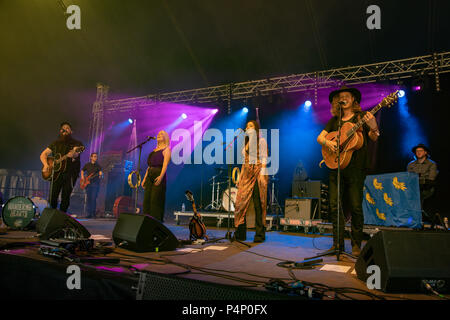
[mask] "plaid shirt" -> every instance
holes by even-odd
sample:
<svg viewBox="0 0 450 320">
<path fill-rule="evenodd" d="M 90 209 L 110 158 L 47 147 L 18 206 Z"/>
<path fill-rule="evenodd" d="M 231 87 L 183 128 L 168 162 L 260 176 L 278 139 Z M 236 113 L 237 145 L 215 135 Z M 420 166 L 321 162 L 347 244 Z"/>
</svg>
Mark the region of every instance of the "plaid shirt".
<svg viewBox="0 0 450 320">
<path fill-rule="evenodd" d="M 421 184 L 425 184 L 426 180 L 430 180 L 434 181 L 438 175 L 438 171 L 437 166 L 435 162 L 427 158 L 423 163 L 421 163 L 417 160 L 410 162 L 407 167 L 407 171 L 410 172 L 414 172 L 418 174 L 419 174 L 419 183 Z"/>
</svg>

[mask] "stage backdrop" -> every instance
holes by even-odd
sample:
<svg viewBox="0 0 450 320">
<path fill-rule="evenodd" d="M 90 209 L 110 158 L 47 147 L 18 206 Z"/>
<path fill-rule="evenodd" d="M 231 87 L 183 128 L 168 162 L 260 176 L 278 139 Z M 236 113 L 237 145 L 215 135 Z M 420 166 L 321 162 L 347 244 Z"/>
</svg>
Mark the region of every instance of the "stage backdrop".
<svg viewBox="0 0 450 320">
<path fill-rule="evenodd" d="M 420 228 L 422 220 L 419 184 L 419 179 L 417 173 L 403 172 L 392 173 L 380 175 L 368 175 L 365 180 L 364 191 L 363 209 L 364 215 L 364 223 L 371 225 L 390 226 L 416 228 Z"/>
</svg>

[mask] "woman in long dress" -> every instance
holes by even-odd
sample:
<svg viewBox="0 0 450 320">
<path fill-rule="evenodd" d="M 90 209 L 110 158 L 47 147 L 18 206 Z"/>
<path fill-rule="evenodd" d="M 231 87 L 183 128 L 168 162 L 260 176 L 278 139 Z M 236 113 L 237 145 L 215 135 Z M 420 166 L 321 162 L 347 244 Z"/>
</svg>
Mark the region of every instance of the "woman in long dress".
<svg viewBox="0 0 450 320">
<path fill-rule="evenodd" d="M 248 211 L 250 203 L 252 199 L 255 207 L 255 227 L 256 231 L 255 235 L 254 242 L 261 242 L 265 241 L 265 226 L 267 207 L 267 196 L 268 176 L 266 172 L 267 156 L 267 143 L 265 139 L 260 137 L 259 126 L 257 122 L 253 120 L 247 123 L 245 145 L 242 151 L 244 159 L 239 179 L 235 207 L 235 224 L 236 230 L 234 236 L 236 240 L 246 240 L 246 215 Z"/>
<path fill-rule="evenodd" d="M 150 154 L 147 161 L 148 167 L 142 183 L 144 190 L 145 188 L 143 206 L 143 213 L 149 215 L 162 222 L 163 222 L 165 204 L 166 184 L 166 176 L 167 168 L 171 158 L 170 141 L 168 133 L 164 131 L 160 131 L 157 136 L 157 146 Z"/>
</svg>

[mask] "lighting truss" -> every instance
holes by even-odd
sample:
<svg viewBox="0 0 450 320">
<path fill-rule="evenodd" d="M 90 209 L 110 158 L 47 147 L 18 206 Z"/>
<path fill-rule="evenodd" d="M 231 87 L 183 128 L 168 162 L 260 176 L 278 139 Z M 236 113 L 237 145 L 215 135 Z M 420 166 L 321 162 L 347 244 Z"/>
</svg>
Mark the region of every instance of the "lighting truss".
<svg viewBox="0 0 450 320">
<path fill-rule="evenodd" d="M 97 87 L 97 99 L 93 106 L 93 119 L 91 127 L 91 152 L 100 151 L 101 143 L 95 143 L 101 139 L 96 139 L 103 131 L 103 114 L 108 113 L 137 111 L 164 102 L 191 104 L 212 104 L 222 101 L 236 100 L 275 94 L 308 91 L 314 91 L 317 96 L 317 90 L 336 87 L 344 85 L 354 85 L 386 80 L 391 81 L 426 75 L 435 75 L 437 86 L 439 82 L 439 74 L 450 72 L 450 51 L 423 56 L 357 66 L 353 66 L 293 75 L 274 77 L 265 79 L 200 88 L 166 93 L 150 94 L 145 96 L 122 99 L 108 100 L 108 87 L 100 84 Z"/>
</svg>

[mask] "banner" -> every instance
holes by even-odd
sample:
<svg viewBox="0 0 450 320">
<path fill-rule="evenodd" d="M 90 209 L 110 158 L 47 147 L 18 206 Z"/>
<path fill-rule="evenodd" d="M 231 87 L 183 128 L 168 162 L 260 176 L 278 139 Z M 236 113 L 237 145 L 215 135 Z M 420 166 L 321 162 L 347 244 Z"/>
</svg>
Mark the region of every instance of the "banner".
<svg viewBox="0 0 450 320">
<path fill-rule="evenodd" d="M 419 178 L 418 174 L 409 172 L 394 173 L 379 175 L 370 175 L 366 177 L 364 185 L 363 204 L 364 224 L 372 225 L 401 227 L 420 228 L 422 221 L 421 205 L 420 200 Z"/>
</svg>

